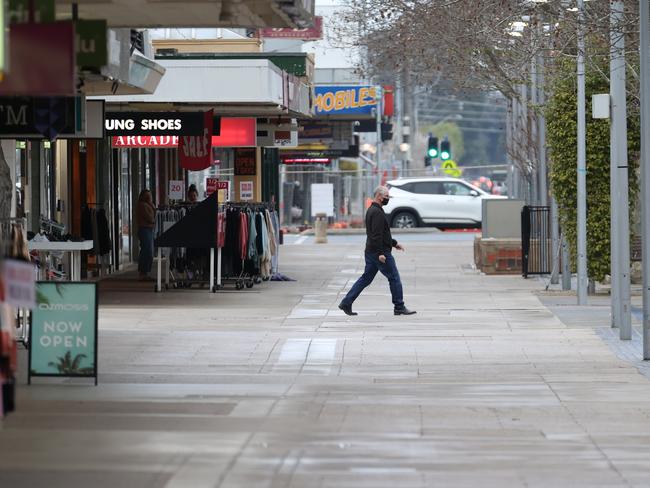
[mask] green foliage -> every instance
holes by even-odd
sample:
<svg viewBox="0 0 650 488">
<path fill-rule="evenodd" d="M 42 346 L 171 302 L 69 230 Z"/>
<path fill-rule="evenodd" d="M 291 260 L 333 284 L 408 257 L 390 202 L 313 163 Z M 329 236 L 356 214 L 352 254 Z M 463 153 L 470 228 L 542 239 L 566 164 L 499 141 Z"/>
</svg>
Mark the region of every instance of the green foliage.
<svg viewBox="0 0 650 488">
<path fill-rule="evenodd" d="M 85 375 L 94 373 L 94 367 L 87 367 L 81 368 L 81 361 L 87 357 L 85 354 L 78 354 L 72 359 L 71 351 L 67 351 L 63 357 L 59 357 L 57 362 L 49 362 L 47 366 L 55 367 L 60 374 L 80 374 Z"/>
<path fill-rule="evenodd" d="M 462 132 L 458 125 L 452 122 L 443 122 L 433 125 L 421 126 L 421 132 L 425 135 L 431 133 L 437 137 L 441 142 L 445 136 L 448 136 L 451 146 L 452 160 L 457 162 L 460 161 L 464 153 L 464 140 Z"/>
<path fill-rule="evenodd" d="M 577 83 L 575 59 L 566 59 L 559 63 L 550 87 L 551 97 L 546 107 L 547 125 L 547 141 L 549 152 L 551 190 L 558 204 L 561 227 L 569 242 L 574 266 L 577 241 Z M 595 65 L 588 66 L 586 71 L 587 127 L 587 239 L 588 271 L 590 279 L 601 281 L 610 270 L 610 124 L 608 120 L 591 118 L 591 95 L 609 92 L 609 83 L 602 74 L 609 71 L 608 58 L 594 59 Z M 631 215 L 637 202 L 638 186 L 638 170 L 640 143 L 640 121 L 637 104 L 628 99 L 628 147 Z"/>
</svg>

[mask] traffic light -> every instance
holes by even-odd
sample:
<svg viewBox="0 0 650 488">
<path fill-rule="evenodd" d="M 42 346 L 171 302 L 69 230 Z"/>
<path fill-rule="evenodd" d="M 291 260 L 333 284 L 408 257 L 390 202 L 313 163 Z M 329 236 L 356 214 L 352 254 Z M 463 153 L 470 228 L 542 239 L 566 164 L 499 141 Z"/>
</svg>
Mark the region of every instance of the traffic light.
<svg viewBox="0 0 650 488">
<path fill-rule="evenodd" d="M 434 136 L 429 136 L 428 141 L 428 149 L 427 154 L 429 158 L 437 158 L 439 154 L 438 143 L 438 138 Z"/>
<path fill-rule="evenodd" d="M 448 140 L 444 140 L 441 142 L 440 149 L 440 156 L 441 160 L 446 161 L 450 159 L 451 159 L 451 152 L 450 143 Z"/>
<path fill-rule="evenodd" d="M 430 156 L 426 156 L 425 155 L 424 160 L 425 167 L 428 167 L 432 165 L 432 158 L 428 157 Z"/>
</svg>

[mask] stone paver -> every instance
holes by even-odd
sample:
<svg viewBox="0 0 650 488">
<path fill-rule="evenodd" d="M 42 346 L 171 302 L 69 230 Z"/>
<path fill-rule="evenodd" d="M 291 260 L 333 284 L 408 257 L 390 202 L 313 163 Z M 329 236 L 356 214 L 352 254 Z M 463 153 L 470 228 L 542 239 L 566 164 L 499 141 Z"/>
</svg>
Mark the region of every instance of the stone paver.
<svg viewBox="0 0 650 488">
<path fill-rule="evenodd" d="M 156 294 L 136 285 L 120 293 L 113 282 L 102 295 L 100 346 L 100 385 L 41 383 L 19 389 L 19 411 L 0 424 L 0 487 L 206 487 L 241 488 L 314 487 L 589 487 L 650 486 L 650 383 L 634 366 L 616 357 L 593 327 L 566 325 L 537 298 L 540 282 L 514 276 L 487 277 L 470 270 L 472 241 L 424 234 L 408 244 L 408 253 L 397 255 L 409 306 L 418 310 L 416 317 L 393 317 L 387 284 L 380 276 L 355 305 L 359 317 L 346 317 L 335 306 L 363 268 L 362 253 L 358 243 L 283 246 L 282 271 L 299 281 L 263 284 L 251 290 L 218 293 L 182 290 Z"/>
</svg>

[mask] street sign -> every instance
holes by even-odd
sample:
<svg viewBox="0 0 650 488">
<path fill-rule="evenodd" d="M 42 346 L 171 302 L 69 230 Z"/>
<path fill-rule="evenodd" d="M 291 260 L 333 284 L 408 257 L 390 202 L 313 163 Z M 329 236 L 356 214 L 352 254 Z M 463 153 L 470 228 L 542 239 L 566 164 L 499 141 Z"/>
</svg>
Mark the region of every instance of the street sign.
<svg viewBox="0 0 650 488">
<path fill-rule="evenodd" d="M 451 160 L 441 162 L 441 170 L 449 176 L 459 178 L 462 176 L 462 169 L 459 168 L 455 161 Z"/>
<path fill-rule="evenodd" d="M 67 282 L 38 282 L 37 287 L 37 304 L 32 313 L 32 325 L 30 330 L 28 382 L 35 376 L 68 377 L 93 377 L 97 385 L 97 287 L 96 283 Z"/>
</svg>

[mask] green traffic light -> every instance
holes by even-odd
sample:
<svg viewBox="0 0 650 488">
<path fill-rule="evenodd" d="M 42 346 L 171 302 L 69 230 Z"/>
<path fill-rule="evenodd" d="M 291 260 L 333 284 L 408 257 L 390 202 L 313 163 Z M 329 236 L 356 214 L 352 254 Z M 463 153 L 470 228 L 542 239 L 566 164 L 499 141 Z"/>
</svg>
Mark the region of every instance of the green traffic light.
<svg viewBox="0 0 650 488">
<path fill-rule="evenodd" d="M 441 154 L 441 159 L 444 160 L 449 160 L 451 156 L 450 152 L 444 151 Z"/>
<path fill-rule="evenodd" d="M 430 148 L 428 152 L 429 157 L 434 158 L 435 158 L 438 156 L 438 152 L 437 149 L 433 148 Z"/>
</svg>

